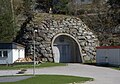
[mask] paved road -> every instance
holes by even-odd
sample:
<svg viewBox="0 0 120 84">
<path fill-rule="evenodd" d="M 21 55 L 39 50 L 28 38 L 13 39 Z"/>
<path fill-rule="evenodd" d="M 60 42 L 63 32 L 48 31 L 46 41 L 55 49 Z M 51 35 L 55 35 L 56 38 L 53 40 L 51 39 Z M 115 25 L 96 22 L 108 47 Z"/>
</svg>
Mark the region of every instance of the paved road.
<svg viewBox="0 0 120 84">
<path fill-rule="evenodd" d="M 36 69 L 36 74 L 50 74 L 65 75 L 79 76 L 86 77 L 90 77 L 95 79 L 95 80 L 91 82 L 87 82 L 84 84 L 120 84 L 120 71 L 114 70 L 109 68 L 99 67 L 87 65 L 79 64 L 68 64 L 68 66 L 51 67 L 48 68 Z M 13 74 L 11 75 L 13 75 L 17 73 L 19 71 L 15 70 L 6 71 L 8 70 L 4 71 L 0 71 L 0 75 L 6 75 L 6 73 L 9 75 Z M 34 72 L 33 71 L 32 69 L 28 69 L 26 73 L 26 74 L 30 74 Z"/>
</svg>

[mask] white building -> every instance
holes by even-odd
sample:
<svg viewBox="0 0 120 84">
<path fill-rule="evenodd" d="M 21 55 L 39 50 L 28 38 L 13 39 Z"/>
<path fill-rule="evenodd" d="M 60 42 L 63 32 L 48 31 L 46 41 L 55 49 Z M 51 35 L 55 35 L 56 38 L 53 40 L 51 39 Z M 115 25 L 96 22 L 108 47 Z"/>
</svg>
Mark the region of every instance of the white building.
<svg viewBox="0 0 120 84">
<path fill-rule="evenodd" d="M 16 43 L 0 43 L 0 64 L 12 64 L 19 58 L 24 58 L 25 56 L 25 50 L 24 46 Z"/>
<path fill-rule="evenodd" d="M 97 49 L 96 60 L 98 64 L 102 64 L 107 63 L 113 65 L 120 65 L 120 46 L 103 46 L 101 47 L 97 47 Z"/>
</svg>

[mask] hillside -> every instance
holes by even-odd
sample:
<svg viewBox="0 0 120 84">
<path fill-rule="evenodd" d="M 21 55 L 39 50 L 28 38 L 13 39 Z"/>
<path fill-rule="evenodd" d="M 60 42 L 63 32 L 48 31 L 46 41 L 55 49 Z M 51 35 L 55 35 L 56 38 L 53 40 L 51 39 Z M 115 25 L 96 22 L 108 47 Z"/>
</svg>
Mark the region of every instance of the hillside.
<svg viewBox="0 0 120 84">
<path fill-rule="evenodd" d="M 85 16 L 87 15 L 84 15 L 79 16 L 82 20 L 84 23 L 85 21 L 85 25 L 86 23 L 88 27 L 92 30 L 93 30 L 93 32 L 97 35 L 100 42 L 100 45 L 103 46 L 109 46 L 107 45 L 111 46 L 120 45 L 120 25 L 118 24 L 117 26 L 113 26 L 112 24 L 112 26 L 108 28 L 107 26 L 106 28 L 106 23 L 104 26 L 103 24 L 99 19 L 98 15 L 90 15 L 92 14 Z"/>
<path fill-rule="evenodd" d="M 26 25 L 24 24 L 29 23 L 29 21 L 34 17 L 36 13 L 40 14 L 34 10 L 30 10 L 34 7 L 36 7 L 35 2 L 32 2 L 32 0 L 13 0 L 13 3 L 9 2 L 12 0 L 0 0 L 0 33 L 0 42 L 9 42 L 14 41 L 15 38 L 20 30 L 21 29 L 23 29 Z M 104 12 L 106 14 L 102 16 L 102 18 L 99 17 L 99 12 L 101 12 L 100 10 L 96 12 L 98 13 L 96 14 L 90 13 L 96 11 L 90 11 L 89 9 L 87 16 L 83 11 L 83 15 L 78 15 L 78 17 L 82 19 L 82 21 L 86 23 L 93 32 L 97 35 L 99 40 L 100 40 L 102 46 L 103 45 L 120 45 L 120 31 L 119 14 L 119 2 L 117 8 L 115 7 L 111 8 L 110 10 L 106 8 L 104 10 L 108 10 Z M 41 15 L 43 17 L 37 18 L 35 19 L 38 20 L 44 19 L 43 18 L 45 13 L 41 13 Z M 62 9 L 60 8 L 61 13 L 63 13 L 67 12 L 67 9 Z M 16 17 L 13 17 L 11 6 L 12 3 L 14 10 L 14 16 Z M 66 2 L 63 1 L 64 5 L 63 8 L 66 4 Z M 59 19 L 61 19 L 57 17 L 55 17 L 53 18 Z M 39 6 L 37 7 L 40 9 L 42 9 Z M 58 14 L 58 16 L 61 16 L 61 15 L 62 14 Z M 55 5 L 55 7 L 60 7 L 56 5 Z M 47 3 L 43 3 L 46 4 L 48 4 L 49 0 Z M 50 6 L 52 4 L 49 4 L 49 8 Z M 89 5 L 89 7 L 94 7 Z M 48 7 L 46 11 L 48 12 Z M 70 14 L 71 15 L 70 13 L 66 13 L 66 14 Z M 63 18 L 65 16 L 63 15 L 62 15 Z M 45 5 L 46 7 L 48 6 L 46 5 Z M 103 8 L 101 10 L 103 11 Z M 80 14 L 82 13 L 77 13 Z M 108 15 L 110 16 L 105 16 Z M 113 0 L 109 0 L 111 1 Z M 40 21 L 36 21 L 38 22 Z M 75 13 L 75 10 L 74 11 Z M 115 11 L 117 12 L 114 12 Z M 48 15 L 49 17 L 49 14 Z M 46 19 L 46 16 L 45 17 Z"/>
</svg>

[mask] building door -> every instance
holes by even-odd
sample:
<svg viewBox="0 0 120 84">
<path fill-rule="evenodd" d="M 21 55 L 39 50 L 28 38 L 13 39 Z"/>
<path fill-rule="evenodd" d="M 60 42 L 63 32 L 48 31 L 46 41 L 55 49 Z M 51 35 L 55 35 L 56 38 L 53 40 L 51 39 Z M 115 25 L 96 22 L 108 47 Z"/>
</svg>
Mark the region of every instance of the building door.
<svg viewBox="0 0 120 84">
<path fill-rule="evenodd" d="M 71 51 L 70 45 L 66 44 L 56 44 L 58 45 L 54 45 L 53 50 L 54 48 L 54 54 L 55 58 L 54 56 L 54 61 L 58 63 L 60 62 L 65 63 L 66 62 L 70 62 L 71 58 L 70 50 Z"/>
</svg>

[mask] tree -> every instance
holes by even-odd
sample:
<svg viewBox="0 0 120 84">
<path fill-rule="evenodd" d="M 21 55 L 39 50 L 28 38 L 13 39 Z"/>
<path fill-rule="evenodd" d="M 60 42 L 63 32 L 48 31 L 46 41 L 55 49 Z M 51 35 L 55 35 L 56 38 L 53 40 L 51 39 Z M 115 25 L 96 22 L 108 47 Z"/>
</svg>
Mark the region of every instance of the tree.
<svg viewBox="0 0 120 84">
<path fill-rule="evenodd" d="M 36 10 L 40 11 L 41 12 L 49 12 L 49 9 L 52 8 L 52 4 L 53 0 L 36 0 L 35 9 Z"/>
<path fill-rule="evenodd" d="M 109 7 L 108 14 L 110 18 L 111 16 L 111 21 L 112 19 L 115 24 L 116 25 L 120 24 L 120 1 L 118 0 L 110 0 L 107 2 Z"/>
<path fill-rule="evenodd" d="M 0 42 L 11 42 L 13 40 L 14 36 L 14 32 L 13 29 L 14 31 L 13 22 L 13 18 L 11 8 L 10 0 L 0 0 L 0 13 L 1 11 L 0 16 Z"/>
<path fill-rule="evenodd" d="M 68 13 L 68 7 L 67 6 L 70 0 L 54 0 L 52 4 L 53 4 L 53 13 L 66 14 Z"/>
<path fill-rule="evenodd" d="M 49 12 L 49 9 L 52 8 L 54 14 L 55 13 L 66 14 L 68 11 L 67 5 L 70 0 L 36 0 L 36 3 L 35 10 L 39 10 L 41 12 Z"/>
<path fill-rule="evenodd" d="M 20 14 L 27 16 L 32 12 L 34 2 L 36 1 L 34 0 L 13 0 L 13 4 L 15 13 L 16 16 Z"/>
<path fill-rule="evenodd" d="M 114 39 L 117 38 L 117 40 L 119 40 L 118 37 L 120 36 L 116 37 L 112 37 L 115 36 L 117 36 L 118 33 L 119 36 L 120 32 L 115 33 L 117 32 L 113 32 L 118 29 L 115 27 L 119 25 L 120 25 L 120 2 L 117 0 L 110 0 L 106 3 L 102 4 L 97 4 L 96 6 L 96 3 L 93 9 L 95 12 L 96 13 L 90 14 L 86 13 L 84 18 L 83 16 L 81 17 L 86 24 L 97 34 L 100 41 L 100 44 L 103 45 L 113 45 L 113 44 L 115 45 L 114 41 L 115 43 Z M 119 45 L 117 42 L 116 45 Z"/>
<path fill-rule="evenodd" d="M 30 21 L 32 17 L 32 13 L 31 9 L 33 8 L 31 8 L 34 1 L 35 0 L 0 0 L 0 42 L 9 42 L 13 41 L 17 33 L 15 33 L 19 31 L 19 30 L 17 26 L 15 25 L 19 24 L 18 22 L 20 18 L 17 18 L 17 16 L 22 15 L 27 16 L 25 17 L 29 18 Z"/>
</svg>

